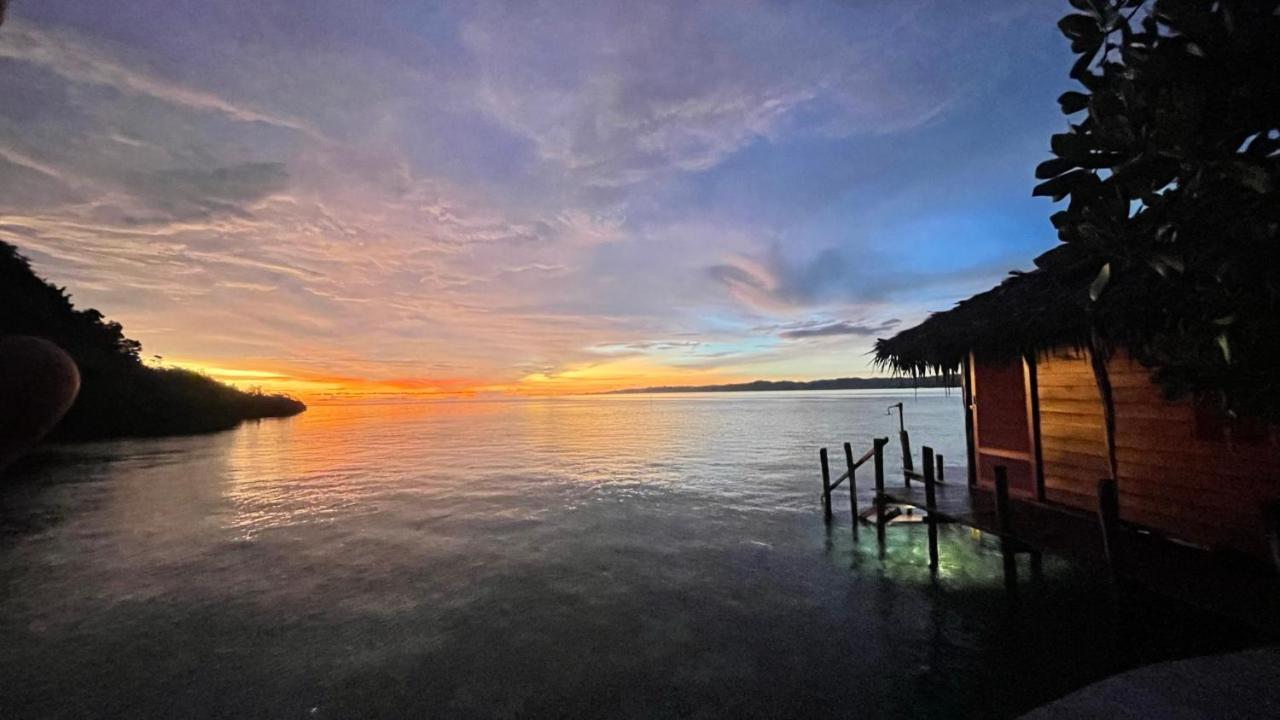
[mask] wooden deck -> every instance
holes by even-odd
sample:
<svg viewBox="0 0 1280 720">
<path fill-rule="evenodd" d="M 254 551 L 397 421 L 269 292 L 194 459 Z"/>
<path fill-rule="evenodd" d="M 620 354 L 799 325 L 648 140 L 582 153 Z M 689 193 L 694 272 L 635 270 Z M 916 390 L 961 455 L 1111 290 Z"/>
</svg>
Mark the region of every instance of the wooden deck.
<svg viewBox="0 0 1280 720">
<path fill-rule="evenodd" d="M 1132 585 L 1225 616 L 1280 638 L 1280 579 L 1273 570 L 1250 558 L 1222 555 L 1175 542 L 1157 534 L 1127 525 L 1121 527 L 1117 541 L 1118 553 L 1114 568 L 1107 563 L 1099 517 L 1077 509 L 1011 496 L 1009 531 L 1001 533 L 996 511 L 995 493 L 988 489 L 955 483 L 935 484 L 936 500 L 935 516 L 939 522 L 959 523 L 1012 541 L 1011 550 L 1049 553 L 1072 558 L 1115 573 L 1120 588 Z M 924 483 L 914 481 L 910 487 L 886 487 L 886 502 L 927 508 Z"/>
</svg>

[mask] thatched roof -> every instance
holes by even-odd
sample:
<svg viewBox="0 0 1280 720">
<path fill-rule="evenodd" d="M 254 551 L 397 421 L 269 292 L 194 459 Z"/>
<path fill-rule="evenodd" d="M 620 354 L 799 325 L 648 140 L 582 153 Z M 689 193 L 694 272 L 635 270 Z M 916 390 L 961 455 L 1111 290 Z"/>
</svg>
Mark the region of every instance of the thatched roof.
<svg viewBox="0 0 1280 720">
<path fill-rule="evenodd" d="M 1067 246 L 1060 246 L 1036 259 L 1037 269 L 1024 273 L 1016 272 L 996 287 L 958 303 L 953 309 L 933 314 L 921 324 L 875 343 L 876 363 L 900 373 L 916 376 L 953 373 L 971 350 L 979 357 L 999 360 L 1033 354 L 1061 345 L 1079 346 L 1088 341 L 1090 324 L 1087 314 L 1089 276 L 1076 273 L 1049 272 L 1045 268 L 1051 255 L 1058 261 Z"/>
</svg>

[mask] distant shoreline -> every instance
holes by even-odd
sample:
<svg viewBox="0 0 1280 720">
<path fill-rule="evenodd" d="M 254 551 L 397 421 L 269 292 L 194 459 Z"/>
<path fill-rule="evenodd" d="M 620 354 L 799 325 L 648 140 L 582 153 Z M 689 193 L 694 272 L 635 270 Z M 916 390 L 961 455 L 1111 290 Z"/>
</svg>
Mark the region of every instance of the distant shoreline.
<svg viewBox="0 0 1280 720">
<path fill-rule="evenodd" d="M 959 387 L 958 379 L 931 376 L 916 378 L 907 377 L 887 378 L 840 378 L 809 381 L 777 381 L 759 380 L 745 383 L 693 386 L 665 386 L 623 389 L 597 393 L 602 395 L 683 393 L 698 392 L 744 392 L 840 390 L 863 389 L 922 389 Z"/>
</svg>

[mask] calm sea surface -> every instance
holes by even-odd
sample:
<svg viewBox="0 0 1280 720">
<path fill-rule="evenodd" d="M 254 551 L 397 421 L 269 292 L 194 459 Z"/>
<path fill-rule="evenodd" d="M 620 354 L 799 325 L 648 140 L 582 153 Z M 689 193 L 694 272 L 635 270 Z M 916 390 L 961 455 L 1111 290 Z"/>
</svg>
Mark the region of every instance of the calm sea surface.
<svg viewBox="0 0 1280 720">
<path fill-rule="evenodd" d="M 1050 558 L 1044 582 L 1028 588 L 1017 614 L 1006 607 L 994 544 L 963 528 L 944 527 L 941 572 L 931 580 L 921 527 L 891 527 L 883 559 L 866 529 L 853 541 L 843 493 L 831 531 L 820 520 L 817 448 L 829 445 L 839 467 L 845 439 L 861 452 L 874 436 L 897 433 L 885 406 L 903 400 L 915 445 L 931 444 L 947 457 L 949 479 L 964 482 L 963 416 L 959 398 L 932 391 L 617 396 L 486 402 L 318 405 L 297 418 L 257 422 L 216 435 L 45 448 L 14 469 L 0 490 L 0 717 L 782 717 L 1007 717 L 1115 669 L 1117 656 L 1137 660 L 1185 653 L 1200 646 L 1150 647 L 1138 636 L 1119 655 L 1098 609 L 1105 596 L 1071 565 Z M 1168 633 L 1184 635 L 1175 618 L 1160 621 Z"/>
</svg>

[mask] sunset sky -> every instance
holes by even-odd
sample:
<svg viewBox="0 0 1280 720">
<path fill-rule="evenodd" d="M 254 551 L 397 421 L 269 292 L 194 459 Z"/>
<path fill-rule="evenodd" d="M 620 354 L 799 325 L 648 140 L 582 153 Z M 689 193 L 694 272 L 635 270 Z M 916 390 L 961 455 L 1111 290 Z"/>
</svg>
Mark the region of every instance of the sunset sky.
<svg viewBox="0 0 1280 720">
<path fill-rule="evenodd" d="M 868 375 L 870 344 L 1022 268 L 1054 242 L 1049 201 L 1030 197 L 1035 164 L 1048 157 L 1048 135 L 1065 127 L 1054 98 L 1067 88 L 1071 55 L 1054 25 L 1066 2 L 872 2 L 402 1 L 14 0 L 0 35 L 0 238 L 18 246 L 43 276 L 123 325 L 152 354 L 232 382 L 304 394 L 480 392 L 555 393 L 649 385 Z"/>
</svg>

